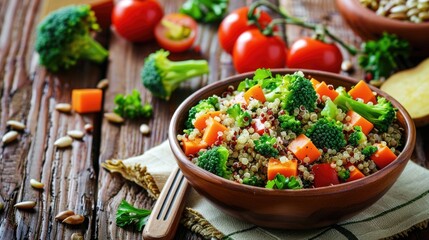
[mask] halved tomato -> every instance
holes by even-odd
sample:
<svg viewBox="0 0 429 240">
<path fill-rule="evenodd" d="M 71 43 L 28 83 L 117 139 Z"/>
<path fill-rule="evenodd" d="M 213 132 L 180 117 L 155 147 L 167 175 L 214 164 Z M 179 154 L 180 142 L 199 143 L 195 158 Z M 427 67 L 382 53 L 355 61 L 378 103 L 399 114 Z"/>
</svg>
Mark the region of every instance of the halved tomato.
<svg viewBox="0 0 429 240">
<path fill-rule="evenodd" d="M 178 13 L 170 13 L 172 14 L 165 15 L 155 28 L 155 37 L 159 45 L 163 48 L 171 52 L 182 52 L 188 50 L 193 44 L 195 40 L 198 26 L 195 20 L 188 16 L 184 14 Z"/>
</svg>

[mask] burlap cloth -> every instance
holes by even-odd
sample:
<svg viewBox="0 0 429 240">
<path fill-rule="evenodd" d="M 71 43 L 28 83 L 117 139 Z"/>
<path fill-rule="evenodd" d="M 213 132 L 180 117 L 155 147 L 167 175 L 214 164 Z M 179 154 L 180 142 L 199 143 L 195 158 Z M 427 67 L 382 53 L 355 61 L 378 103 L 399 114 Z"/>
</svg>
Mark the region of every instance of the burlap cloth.
<svg viewBox="0 0 429 240">
<path fill-rule="evenodd" d="M 192 231 L 199 233 L 207 238 L 253 239 L 376 239 L 389 238 L 400 235 L 404 235 L 412 229 L 417 227 L 422 228 L 427 226 L 429 217 L 429 171 L 410 161 L 404 171 L 394 185 L 382 198 L 369 208 L 350 219 L 332 226 L 320 229 L 301 231 L 277 230 L 261 228 L 234 218 L 225 214 L 217 209 L 193 189 L 187 200 L 186 206 L 181 222 Z M 125 178 L 136 183 L 146 189 L 152 197 L 157 198 L 170 172 L 176 164 L 168 142 L 166 141 L 141 155 L 123 160 L 108 160 L 102 166 L 113 172 L 118 172 Z"/>
</svg>

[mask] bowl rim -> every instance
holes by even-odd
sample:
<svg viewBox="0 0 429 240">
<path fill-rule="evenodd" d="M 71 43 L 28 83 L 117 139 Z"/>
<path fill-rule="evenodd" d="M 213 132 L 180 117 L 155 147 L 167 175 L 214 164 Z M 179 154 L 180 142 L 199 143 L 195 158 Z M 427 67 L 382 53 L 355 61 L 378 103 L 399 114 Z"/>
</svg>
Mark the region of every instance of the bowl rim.
<svg viewBox="0 0 429 240">
<path fill-rule="evenodd" d="M 243 80 L 247 77 L 252 77 L 255 72 L 248 72 L 228 77 L 205 86 L 186 98 L 175 111 L 169 125 L 168 136 L 170 147 L 179 166 L 181 169 L 181 164 L 185 165 L 188 169 L 198 176 L 209 176 L 205 181 L 212 181 L 218 184 L 227 185 L 230 190 L 244 192 L 251 192 L 255 195 L 264 195 L 269 194 L 272 196 L 308 196 L 317 194 L 318 196 L 349 191 L 360 188 L 371 183 L 373 183 L 387 175 L 400 165 L 409 160 L 414 149 L 416 138 L 415 125 L 408 113 L 402 105 L 386 93 L 372 86 L 369 87 L 378 94 L 384 96 L 389 96 L 392 103 L 403 116 L 405 125 L 404 130 L 407 135 L 403 149 L 395 161 L 377 172 L 363 178 L 354 181 L 323 187 L 292 190 L 288 189 L 282 190 L 270 189 L 242 184 L 220 177 L 197 166 L 188 159 L 183 152 L 177 140 L 177 133 L 175 126 L 182 112 L 188 112 L 187 105 L 195 101 L 197 96 L 208 91 L 213 88 L 216 89 L 229 82 Z M 339 79 L 347 81 L 351 83 L 358 83 L 356 79 L 343 75 L 323 71 L 302 69 L 283 68 L 271 69 L 272 74 L 280 73 L 282 74 L 293 73 L 297 71 L 302 71 L 306 76 L 325 75 L 326 77 Z"/>
<path fill-rule="evenodd" d="M 369 20 L 371 18 L 376 18 L 378 22 L 379 20 L 381 24 L 382 25 L 396 25 L 397 27 L 404 28 L 411 28 L 418 29 L 422 28 L 425 29 L 429 27 L 429 22 L 416 23 L 394 19 L 378 15 L 372 10 L 367 8 L 361 4 L 360 4 L 359 0 L 336 0 L 336 4 L 340 4 L 343 6 L 347 6 L 347 2 L 360 9 L 362 9 L 363 12 L 362 12 L 355 8 L 352 11 L 356 13 L 356 15 L 362 16 L 367 19 Z"/>
</svg>

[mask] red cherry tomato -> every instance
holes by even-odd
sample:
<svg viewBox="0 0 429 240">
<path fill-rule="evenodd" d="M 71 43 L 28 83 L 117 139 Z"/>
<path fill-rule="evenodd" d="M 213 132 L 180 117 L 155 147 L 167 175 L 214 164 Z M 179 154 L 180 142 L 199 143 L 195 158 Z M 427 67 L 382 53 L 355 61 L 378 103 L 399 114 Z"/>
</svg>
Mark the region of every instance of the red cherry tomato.
<svg viewBox="0 0 429 240">
<path fill-rule="evenodd" d="M 154 0 L 121 0 L 114 6 L 112 14 L 112 23 L 117 33 L 124 38 L 132 42 L 140 42 L 150 40 L 154 38 L 154 29 L 163 16 L 164 15 L 163 10 L 158 1 Z"/>
<path fill-rule="evenodd" d="M 322 42 L 318 40 L 307 37 L 298 40 L 291 45 L 289 51 L 287 58 L 287 66 L 290 68 L 299 68 L 319 70 L 337 73 L 340 72 L 343 59 L 342 55 L 338 47 L 334 44 L 330 44 Z"/>
<path fill-rule="evenodd" d="M 323 163 L 321 164 L 316 164 L 312 167 L 312 171 L 314 175 L 314 185 L 316 188 L 319 187 L 334 185 L 341 183 L 339 182 L 336 170 L 331 167 L 329 163 Z"/>
<path fill-rule="evenodd" d="M 244 31 L 257 28 L 255 25 L 249 25 L 247 16 L 249 9 L 248 7 L 243 7 L 234 11 L 224 18 L 220 24 L 218 30 L 218 36 L 219 42 L 222 48 L 227 52 L 231 54 L 233 50 L 233 46 L 237 39 Z M 265 11 L 260 11 L 260 16 L 258 21 L 262 28 L 265 28 L 272 20 L 268 13 L 264 12 Z"/>
<path fill-rule="evenodd" d="M 280 68 L 285 66 L 285 61 L 286 57 L 285 50 L 286 47 L 284 42 L 277 36 L 265 36 L 257 29 L 252 29 L 244 32 L 239 36 L 233 49 L 233 60 L 234 66 L 237 72 L 241 73 L 250 71 L 254 71 L 259 68 Z"/>
<path fill-rule="evenodd" d="M 187 50 L 191 47 L 195 40 L 198 25 L 194 19 L 184 14 L 178 13 L 173 13 L 165 16 L 162 19 L 155 28 L 155 37 L 159 45 L 163 48 L 171 52 L 182 52 Z"/>
</svg>

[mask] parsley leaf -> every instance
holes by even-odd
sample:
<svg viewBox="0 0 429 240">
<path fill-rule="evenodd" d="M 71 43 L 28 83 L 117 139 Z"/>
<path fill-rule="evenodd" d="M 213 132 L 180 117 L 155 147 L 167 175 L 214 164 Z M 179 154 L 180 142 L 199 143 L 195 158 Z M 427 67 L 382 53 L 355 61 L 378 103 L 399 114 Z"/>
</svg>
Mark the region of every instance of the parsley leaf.
<svg viewBox="0 0 429 240">
<path fill-rule="evenodd" d="M 123 199 L 122 201 L 118 207 L 116 215 L 116 224 L 120 227 L 124 227 L 130 225 L 136 225 L 139 231 L 142 231 L 143 228 L 146 224 L 151 213 L 151 210 L 143 209 L 136 208 Z"/>
</svg>

